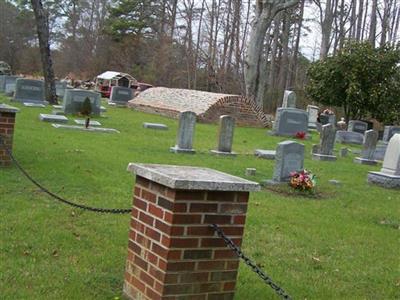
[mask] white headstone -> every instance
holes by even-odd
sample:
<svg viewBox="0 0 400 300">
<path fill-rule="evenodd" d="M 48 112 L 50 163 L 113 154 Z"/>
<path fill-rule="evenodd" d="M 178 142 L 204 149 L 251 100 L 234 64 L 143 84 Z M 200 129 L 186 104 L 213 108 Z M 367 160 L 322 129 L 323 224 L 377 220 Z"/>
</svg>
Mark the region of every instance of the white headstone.
<svg viewBox="0 0 400 300">
<path fill-rule="evenodd" d="M 285 90 L 282 104 L 282 108 L 296 108 L 296 96 L 295 92 L 289 90 Z"/>
</svg>

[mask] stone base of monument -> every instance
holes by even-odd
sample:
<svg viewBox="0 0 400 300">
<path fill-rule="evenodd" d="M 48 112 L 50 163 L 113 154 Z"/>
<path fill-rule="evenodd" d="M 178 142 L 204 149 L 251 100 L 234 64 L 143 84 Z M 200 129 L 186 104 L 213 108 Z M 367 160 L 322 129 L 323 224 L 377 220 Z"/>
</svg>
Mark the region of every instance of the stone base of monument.
<svg viewBox="0 0 400 300">
<path fill-rule="evenodd" d="M 86 123 L 86 120 L 84 119 L 75 119 L 74 122 L 79 125 L 83 125 L 83 127 Z M 100 126 L 103 125 L 99 122 L 94 120 L 90 120 L 89 125 L 90 126 Z"/>
<path fill-rule="evenodd" d="M 391 175 L 380 172 L 369 172 L 368 175 L 367 179 L 368 183 L 376 184 L 382 186 L 386 188 L 400 188 L 400 176 Z"/>
<path fill-rule="evenodd" d="M 61 110 L 63 108 L 62 105 L 52 105 L 53 108 L 59 110 Z"/>
<path fill-rule="evenodd" d="M 52 113 L 54 115 L 65 115 L 65 113 L 61 110 L 53 110 Z"/>
<path fill-rule="evenodd" d="M 210 153 L 214 155 L 221 156 L 236 156 L 237 154 L 238 153 L 232 152 L 226 152 L 215 150 L 210 150 Z"/>
<path fill-rule="evenodd" d="M 254 153 L 254 155 L 260 158 L 271 160 L 274 160 L 276 156 L 276 150 L 270 150 L 256 149 Z"/>
<path fill-rule="evenodd" d="M 376 160 L 372 160 L 366 159 L 360 157 L 356 157 L 353 161 L 356 163 L 360 164 L 369 165 L 376 165 L 378 162 Z"/>
<path fill-rule="evenodd" d="M 86 128 L 82 126 L 72 125 L 67 125 L 53 124 L 51 125 L 55 128 L 68 129 L 73 130 L 77 130 L 91 132 L 113 133 L 121 133 L 117 130 L 112 128 L 100 128 L 92 127 Z"/>
<path fill-rule="evenodd" d="M 177 146 L 173 146 L 175 147 L 170 147 L 170 152 L 176 153 L 180 153 L 195 154 L 196 151 L 193 149 L 186 149 L 180 148 Z"/>
<path fill-rule="evenodd" d="M 312 158 L 313 160 L 328 161 L 336 161 L 337 159 L 338 158 L 334 155 L 327 155 L 315 153 L 312 154 Z"/>
</svg>

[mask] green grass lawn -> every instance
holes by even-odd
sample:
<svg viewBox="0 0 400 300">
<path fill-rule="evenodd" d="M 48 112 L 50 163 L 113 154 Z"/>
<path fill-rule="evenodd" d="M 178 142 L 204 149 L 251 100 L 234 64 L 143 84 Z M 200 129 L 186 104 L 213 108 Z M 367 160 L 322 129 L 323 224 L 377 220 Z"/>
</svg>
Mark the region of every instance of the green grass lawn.
<svg viewBox="0 0 400 300">
<path fill-rule="evenodd" d="M 243 250 L 259 264 L 295 299 L 400 299 L 400 229 L 400 192 L 368 185 L 366 181 L 367 171 L 380 168 L 353 164 L 351 155 L 336 162 L 311 161 L 311 145 L 318 142 L 318 136 L 314 134 L 311 141 L 306 141 L 306 155 L 305 166 L 318 176 L 318 192 L 323 196 L 318 199 L 284 195 L 267 190 L 251 194 Z M 197 155 L 172 154 L 168 148 L 174 145 L 177 126 L 177 120 L 137 112 L 126 109 L 109 107 L 105 118 L 97 118 L 104 126 L 119 129 L 121 134 L 93 133 L 56 129 L 38 119 L 39 112 L 51 112 L 51 108 L 41 109 L 23 107 L 17 104 L 11 104 L 21 108 L 17 121 L 14 140 L 14 155 L 33 176 L 51 190 L 66 198 L 83 204 L 101 207 L 130 208 L 134 176 L 125 170 L 129 162 L 172 164 L 209 167 L 242 177 L 247 166 L 257 168 L 257 176 L 248 179 L 259 181 L 272 177 L 274 162 L 255 158 L 254 149 L 275 149 L 277 143 L 286 139 L 266 135 L 266 129 L 236 128 L 233 149 L 240 154 L 236 158 L 211 156 L 208 151 L 216 146 L 217 125 L 197 124 L 194 145 Z M 72 208 L 54 201 L 31 184 L 15 167 L 0 170 L 0 294 L 2 299 L 112 299 L 121 297 L 128 239 L 129 215 L 101 215 Z M 241 263 L 238 281 L 236 299 L 276 299 L 273 291 L 245 266 Z M 167 131 L 158 131 L 141 128 L 144 121 L 165 123 L 171 128 Z M 342 185 L 336 186 L 327 183 L 331 179 L 341 180 Z M 0 102 L 10 103 L 5 97 L 0 96 Z"/>
</svg>

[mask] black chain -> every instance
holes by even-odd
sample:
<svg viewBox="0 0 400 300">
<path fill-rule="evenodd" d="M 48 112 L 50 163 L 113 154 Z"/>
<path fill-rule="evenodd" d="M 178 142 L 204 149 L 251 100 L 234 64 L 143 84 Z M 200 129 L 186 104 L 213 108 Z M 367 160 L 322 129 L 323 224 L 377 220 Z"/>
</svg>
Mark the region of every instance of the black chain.
<svg viewBox="0 0 400 300">
<path fill-rule="evenodd" d="M 246 265 L 248 265 L 259 277 L 275 291 L 277 295 L 278 295 L 283 299 L 291 300 L 292 299 L 283 289 L 273 282 L 271 278 L 259 267 L 251 260 L 243 254 L 240 248 L 236 245 L 234 243 L 231 239 L 224 234 L 223 230 L 216 225 L 217 224 L 212 224 L 211 227 L 213 228 L 220 238 L 222 238 L 226 244 L 236 255 L 238 257 L 244 261 Z"/>
<path fill-rule="evenodd" d="M 5 147 L 6 151 L 19 170 L 35 185 L 41 190 L 53 198 L 65 204 L 78 208 L 89 211 L 101 213 L 118 214 L 126 214 L 131 213 L 131 209 L 114 209 L 102 208 L 92 207 L 80 204 L 75 203 L 71 201 L 65 199 L 55 194 L 47 189 L 37 181 L 31 176 L 29 174 L 20 164 L 15 158 L 12 154 L 10 150 Z M 2 141 L 2 137 L 0 135 L 0 142 Z M 5 142 L 2 143 L 5 145 Z"/>
</svg>

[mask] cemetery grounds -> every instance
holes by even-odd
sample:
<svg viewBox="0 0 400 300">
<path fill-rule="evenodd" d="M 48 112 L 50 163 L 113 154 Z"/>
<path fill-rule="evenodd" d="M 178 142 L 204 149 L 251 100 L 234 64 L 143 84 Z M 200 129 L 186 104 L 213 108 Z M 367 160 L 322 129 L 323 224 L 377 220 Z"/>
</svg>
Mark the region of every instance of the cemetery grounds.
<svg viewBox="0 0 400 300">
<path fill-rule="evenodd" d="M 318 143 L 318 135 L 313 133 L 312 140 L 300 141 L 306 145 L 305 167 L 317 175 L 317 191 L 315 196 L 305 197 L 282 186 L 278 192 L 264 189 L 260 192 L 251 193 L 242 249 L 295 299 L 400 299 L 400 263 L 399 254 L 400 238 L 400 192 L 366 184 L 367 171 L 379 170 L 380 166 L 372 167 L 353 163 L 354 154 L 331 162 L 312 161 L 310 152 L 313 143 Z M 272 177 L 274 161 L 256 158 L 253 154 L 255 149 L 275 149 L 277 143 L 288 139 L 266 135 L 266 129 L 236 127 L 232 150 L 239 154 L 236 158 L 211 156 L 208 151 L 216 147 L 217 125 L 197 124 L 194 141 L 195 155 L 173 154 L 168 151 L 175 143 L 177 120 L 141 113 L 126 109 L 107 107 L 106 117 L 97 118 L 104 126 L 120 130 L 121 134 L 106 134 L 54 129 L 50 124 L 39 121 L 38 113 L 51 112 L 51 106 L 45 109 L 29 108 L 13 103 L 22 110 L 18 113 L 14 138 L 14 155 L 32 176 L 52 191 L 66 198 L 82 204 L 110 208 L 131 208 L 134 176 L 125 170 L 129 162 L 170 164 L 210 167 L 231 174 L 259 182 Z M 104 215 L 73 208 L 54 201 L 29 182 L 15 167 L 0 170 L 0 290 L 2 299 L 121 299 L 128 239 L 129 215 Z M 235 299 L 277 299 L 272 289 L 265 285 L 248 267 L 241 262 Z M 142 122 L 155 122 L 167 124 L 169 131 L 159 131 L 142 128 Z M 257 168 L 255 177 L 244 177 L 245 168 Z M 342 183 L 336 186 L 327 182 L 332 178 Z M 11 104 L 5 97 L 0 96 L 0 101 Z M 343 146 L 336 144 L 336 150 Z"/>
</svg>

